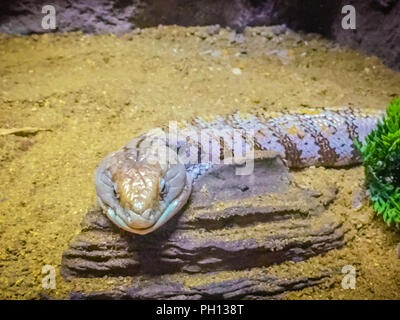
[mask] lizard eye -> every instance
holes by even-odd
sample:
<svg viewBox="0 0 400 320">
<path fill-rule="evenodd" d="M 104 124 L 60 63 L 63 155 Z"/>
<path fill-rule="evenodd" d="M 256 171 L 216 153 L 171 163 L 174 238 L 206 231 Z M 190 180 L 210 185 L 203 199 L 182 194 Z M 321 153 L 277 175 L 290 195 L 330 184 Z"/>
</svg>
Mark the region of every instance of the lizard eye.
<svg viewBox="0 0 400 320">
<path fill-rule="evenodd" d="M 113 191 L 112 189 L 114 197 L 118 199 L 119 199 L 119 194 L 117 192 L 115 184 L 113 187 Z"/>
<path fill-rule="evenodd" d="M 165 194 L 167 190 L 166 184 L 164 179 L 161 179 L 160 182 L 160 186 L 161 194 Z"/>
</svg>

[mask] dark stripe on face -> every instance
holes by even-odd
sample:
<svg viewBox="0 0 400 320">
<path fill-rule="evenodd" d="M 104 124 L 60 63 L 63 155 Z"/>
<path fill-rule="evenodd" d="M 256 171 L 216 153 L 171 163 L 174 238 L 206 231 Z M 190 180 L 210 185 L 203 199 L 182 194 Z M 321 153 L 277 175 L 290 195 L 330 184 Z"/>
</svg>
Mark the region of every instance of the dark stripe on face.
<svg viewBox="0 0 400 320">
<path fill-rule="evenodd" d="M 136 145 L 137 149 L 140 149 L 140 146 L 143 141 L 147 138 L 147 135 L 145 134 L 143 134 L 137 142 Z"/>
</svg>

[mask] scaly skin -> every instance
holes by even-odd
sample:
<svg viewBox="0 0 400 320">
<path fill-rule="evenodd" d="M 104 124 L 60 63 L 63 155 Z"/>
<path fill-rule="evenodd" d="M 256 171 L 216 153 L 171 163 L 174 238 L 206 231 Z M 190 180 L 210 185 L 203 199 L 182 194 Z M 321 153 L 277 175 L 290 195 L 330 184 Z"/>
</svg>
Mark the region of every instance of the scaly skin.
<svg viewBox="0 0 400 320">
<path fill-rule="evenodd" d="M 296 168 L 311 166 L 324 166 L 333 167 L 351 165 L 360 163 L 362 159 L 353 141 L 363 142 L 369 133 L 376 127 L 377 121 L 383 117 L 384 112 L 377 110 L 358 110 L 350 108 L 339 108 L 335 109 L 305 109 L 289 113 L 270 113 L 259 111 L 243 115 L 238 112 L 230 115 L 216 117 L 209 121 L 199 118 L 181 124 L 153 130 L 132 140 L 123 148 L 107 156 L 96 170 L 96 191 L 99 203 L 109 218 L 118 226 L 130 232 L 138 234 L 146 234 L 159 228 L 180 210 L 189 198 L 192 186 L 203 174 L 212 169 L 214 164 L 231 161 L 237 164 L 249 159 L 259 158 L 269 152 L 278 153 L 286 162 L 289 167 Z"/>
</svg>

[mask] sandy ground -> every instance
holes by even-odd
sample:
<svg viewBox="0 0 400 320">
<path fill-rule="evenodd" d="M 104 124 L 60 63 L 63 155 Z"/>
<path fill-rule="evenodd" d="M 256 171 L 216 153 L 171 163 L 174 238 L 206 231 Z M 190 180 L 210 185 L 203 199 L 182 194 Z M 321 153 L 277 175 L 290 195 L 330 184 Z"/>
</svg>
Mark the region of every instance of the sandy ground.
<svg viewBox="0 0 400 320">
<path fill-rule="evenodd" d="M 0 135 L 0 299 L 38 299 L 42 294 L 64 299 L 77 282 L 65 282 L 58 274 L 62 253 L 80 229 L 80 223 L 87 210 L 96 204 L 93 179 L 95 167 L 106 154 L 121 147 L 135 135 L 171 120 L 182 120 L 192 116 L 262 108 L 273 111 L 309 106 L 350 106 L 384 108 L 393 97 L 400 95 L 400 75 L 388 69 L 375 57 L 367 57 L 318 37 L 293 33 L 274 35 L 269 28 L 246 29 L 244 40 L 232 41 L 232 32 L 223 28 L 219 34 L 208 34 L 206 28 L 159 27 L 117 37 L 113 35 L 90 36 L 79 33 L 22 37 L 0 35 L 0 128 L 40 127 L 51 130 L 27 136 Z M 400 299 L 400 261 L 397 257 L 397 244 L 400 240 L 399 234 L 374 217 L 372 210 L 364 205 L 355 215 L 360 221 L 354 221 L 350 242 L 346 247 L 295 265 L 299 272 L 333 263 L 354 265 L 357 270 L 357 286 L 355 290 L 342 290 L 339 278 L 325 285 L 288 294 L 288 299 L 329 298 L 342 299 Z M 305 181 L 325 176 L 341 180 L 342 197 L 336 206 L 349 210 L 353 183 L 362 184 L 363 170 L 359 167 L 347 170 L 308 169 L 296 174 L 298 179 Z M 57 290 L 44 290 L 41 286 L 43 265 L 53 265 L 57 271 Z M 270 268 L 272 272 L 282 272 L 290 263 Z"/>
</svg>

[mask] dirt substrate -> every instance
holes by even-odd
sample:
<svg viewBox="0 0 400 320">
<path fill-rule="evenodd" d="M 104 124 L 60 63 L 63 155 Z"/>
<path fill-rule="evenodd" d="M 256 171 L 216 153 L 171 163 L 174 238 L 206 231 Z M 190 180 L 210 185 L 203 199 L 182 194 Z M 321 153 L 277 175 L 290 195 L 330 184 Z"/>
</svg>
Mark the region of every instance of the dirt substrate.
<svg viewBox="0 0 400 320">
<path fill-rule="evenodd" d="M 0 298 L 36 299 L 41 297 L 66 298 L 71 290 L 101 290 L 130 280 L 121 278 L 63 280 L 59 273 L 62 252 L 79 232 L 81 219 L 96 203 L 93 179 L 94 168 L 106 154 L 122 146 L 135 135 L 171 120 L 181 120 L 194 116 L 260 108 L 272 111 L 287 110 L 304 106 L 349 106 L 384 108 L 393 97 L 400 95 L 400 75 L 388 69 L 375 57 L 367 57 L 315 36 L 296 34 L 281 28 L 251 28 L 246 30 L 244 38 L 234 35 L 230 30 L 214 28 L 159 27 L 119 36 L 109 35 L 92 36 L 76 33 L 21 37 L 0 35 L 0 129 L 31 127 L 51 130 L 30 133 L 0 135 Z M 342 273 L 319 286 L 290 293 L 285 299 L 365 299 L 400 299 L 400 262 L 397 251 L 400 235 L 385 225 L 365 203 L 357 210 L 353 208 L 362 197 L 363 167 L 337 170 L 320 168 L 295 172 L 295 180 L 305 185 L 316 180 L 337 182 L 340 194 L 332 210 L 347 217 L 351 226 L 346 247 L 299 263 L 286 263 L 265 268 L 263 272 L 284 277 L 288 273 L 306 274 L 330 266 L 340 268 L 352 264 L 357 270 L 356 290 L 344 290 L 341 285 Z M 57 288 L 52 290 L 41 289 L 43 265 L 55 266 L 57 274 Z M 188 286 L 202 282 L 202 276 L 183 276 Z M 216 280 L 229 279 L 231 272 L 216 274 Z"/>
</svg>

